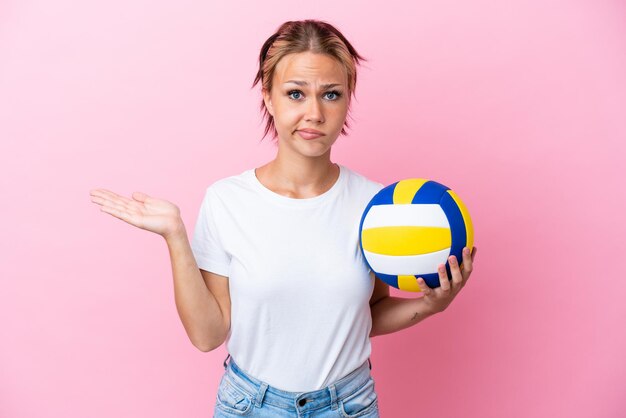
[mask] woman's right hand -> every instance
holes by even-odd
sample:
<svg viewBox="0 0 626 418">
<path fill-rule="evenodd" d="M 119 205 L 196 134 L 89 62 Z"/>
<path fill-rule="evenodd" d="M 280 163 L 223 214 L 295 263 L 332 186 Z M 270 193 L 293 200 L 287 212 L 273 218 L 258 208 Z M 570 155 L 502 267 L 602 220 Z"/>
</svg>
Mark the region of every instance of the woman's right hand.
<svg viewBox="0 0 626 418">
<path fill-rule="evenodd" d="M 169 201 L 149 196 L 141 192 L 134 192 L 131 199 L 117 194 L 111 191 L 104 189 L 94 189 L 90 191 L 91 201 L 101 206 L 101 211 L 108 213 L 132 225 L 158 234 L 167 239 L 170 235 L 183 231 L 184 227 L 180 214 L 179 208 Z"/>
</svg>

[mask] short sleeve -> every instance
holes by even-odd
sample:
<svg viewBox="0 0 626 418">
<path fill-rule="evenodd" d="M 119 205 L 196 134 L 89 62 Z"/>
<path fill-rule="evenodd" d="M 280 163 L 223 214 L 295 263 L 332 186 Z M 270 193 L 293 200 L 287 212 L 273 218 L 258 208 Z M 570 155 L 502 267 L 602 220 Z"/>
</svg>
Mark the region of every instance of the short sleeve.
<svg viewBox="0 0 626 418">
<path fill-rule="evenodd" d="M 210 186 L 206 192 L 200 207 L 191 244 L 192 251 L 199 268 L 208 271 L 224 276 L 228 277 L 230 266 L 230 257 L 224 249 L 219 236 L 219 232 L 216 226 L 216 215 L 218 215 L 214 201 L 214 197 Z"/>
</svg>

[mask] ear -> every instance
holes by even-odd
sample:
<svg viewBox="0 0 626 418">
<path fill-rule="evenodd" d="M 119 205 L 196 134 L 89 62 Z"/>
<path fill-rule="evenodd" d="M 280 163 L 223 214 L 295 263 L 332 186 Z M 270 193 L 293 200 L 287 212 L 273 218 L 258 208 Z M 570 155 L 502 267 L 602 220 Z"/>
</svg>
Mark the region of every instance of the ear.
<svg viewBox="0 0 626 418">
<path fill-rule="evenodd" d="M 274 117 L 274 111 L 273 106 L 271 100 L 271 95 L 266 89 L 262 89 L 262 93 L 264 102 L 267 109 L 271 116 Z"/>
</svg>

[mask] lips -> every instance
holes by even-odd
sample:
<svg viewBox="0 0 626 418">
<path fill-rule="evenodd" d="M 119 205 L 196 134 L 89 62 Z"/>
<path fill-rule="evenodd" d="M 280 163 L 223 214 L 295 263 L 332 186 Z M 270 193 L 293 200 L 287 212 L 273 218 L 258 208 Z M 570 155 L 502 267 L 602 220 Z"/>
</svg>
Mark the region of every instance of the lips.
<svg viewBox="0 0 626 418">
<path fill-rule="evenodd" d="M 304 139 L 309 140 L 317 138 L 324 135 L 324 133 L 313 129 L 299 129 L 301 130 L 297 130 L 298 134 Z"/>
</svg>

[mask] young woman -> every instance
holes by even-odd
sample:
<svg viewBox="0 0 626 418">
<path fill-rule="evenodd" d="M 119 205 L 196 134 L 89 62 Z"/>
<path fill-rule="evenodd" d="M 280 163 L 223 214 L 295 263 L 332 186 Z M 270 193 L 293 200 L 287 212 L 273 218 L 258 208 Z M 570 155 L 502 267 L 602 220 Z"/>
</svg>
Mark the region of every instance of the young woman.
<svg viewBox="0 0 626 418">
<path fill-rule="evenodd" d="M 340 134 L 346 133 L 348 111 L 356 83 L 356 64 L 363 59 L 341 33 L 328 23 L 312 20 L 286 22 L 262 45 L 259 67 L 253 86 L 260 82 L 263 99 L 261 106 L 267 121 L 265 134 L 272 133 L 277 142 L 277 157 L 263 166 L 217 181 L 206 189 L 191 244 L 175 204 L 137 192 L 129 199 L 103 189 L 92 190 L 93 201 L 102 206 L 102 210 L 133 225 L 162 235 L 168 244 L 174 277 L 176 307 L 192 343 L 202 351 L 211 351 L 225 342 L 228 353 L 216 400 L 215 416 L 293 417 L 304 415 L 315 417 L 378 417 L 378 403 L 370 368 L 371 337 L 402 330 L 446 308 L 466 282 L 472 269 L 472 257 L 465 247 L 462 272 L 454 255 L 450 258 L 452 279 L 440 268 L 441 288 L 429 289 L 422 279 L 417 280 L 425 295 L 409 299 L 389 297 L 389 287 L 369 270 L 359 248 L 359 220 L 369 200 L 384 186 L 330 160 L 331 149 Z"/>
</svg>

